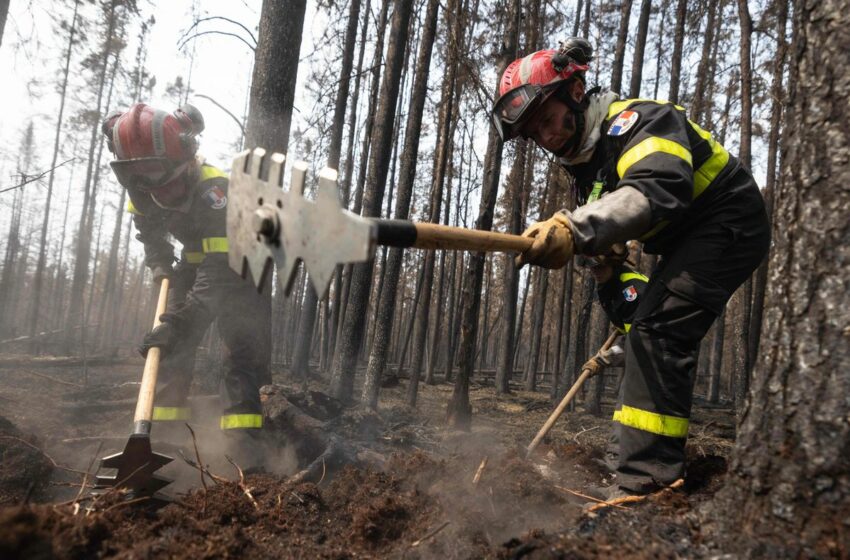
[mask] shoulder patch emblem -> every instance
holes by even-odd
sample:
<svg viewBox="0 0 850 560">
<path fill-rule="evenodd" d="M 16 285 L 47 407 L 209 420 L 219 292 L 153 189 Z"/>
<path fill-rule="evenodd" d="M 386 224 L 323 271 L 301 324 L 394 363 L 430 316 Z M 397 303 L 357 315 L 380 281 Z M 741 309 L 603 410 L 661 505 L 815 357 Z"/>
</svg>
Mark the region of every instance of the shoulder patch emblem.
<svg viewBox="0 0 850 560">
<path fill-rule="evenodd" d="M 634 111 L 627 110 L 620 113 L 613 122 L 609 128 L 607 134 L 610 136 L 620 136 L 629 130 L 639 119 L 640 114 Z"/>
<path fill-rule="evenodd" d="M 212 209 L 219 210 L 225 207 L 227 203 L 227 197 L 219 186 L 212 186 L 203 193 L 202 197 Z"/>
<path fill-rule="evenodd" d="M 634 286 L 628 286 L 627 288 L 623 289 L 623 293 L 625 301 L 630 302 L 637 300 L 638 295 L 637 291 Z"/>
</svg>

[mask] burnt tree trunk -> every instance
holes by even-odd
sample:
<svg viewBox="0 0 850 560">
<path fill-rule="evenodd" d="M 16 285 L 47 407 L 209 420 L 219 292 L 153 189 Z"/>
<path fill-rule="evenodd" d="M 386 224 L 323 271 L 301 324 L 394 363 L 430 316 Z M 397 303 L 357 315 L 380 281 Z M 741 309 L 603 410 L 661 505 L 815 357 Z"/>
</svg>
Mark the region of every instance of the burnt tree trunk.
<svg viewBox="0 0 850 560">
<path fill-rule="evenodd" d="M 787 131 L 791 140 L 783 148 L 784 173 L 775 195 L 777 224 L 770 263 L 763 351 L 756 366 L 748 401 L 743 411 L 730 479 L 717 509 L 719 518 L 764 542 L 764 531 L 785 542 L 790 556 L 807 557 L 842 556 L 841 544 L 846 538 L 850 516 L 850 400 L 850 389 L 847 311 L 850 306 L 847 254 L 850 238 L 846 210 L 850 205 L 850 168 L 845 164 L 850 154 L 850 123 L 844 104 L 850 93 L 850 76 L 844 67 L 850 43 L 850 15 L 841 2 L 829 0 L 798 4 L 794 16 L 794 45 L 789 78 L 794 84 L 790 89 Z"/>
<path fill-rule="evenodd" d="M 624 64 L 626 45 L 628 34 L 630 16 L 632 4 L 632 0 L 621 0 L 620 19 L 617 40 L 615 48 L 612 72 L 611 91 L 620 93 L 622 85 L 622 77 Z"/>
<path fill-rule="evenodd" d="M 428 73 L 436 30 L 439 3 L 435 0 L 429 0 L 425 22 L 417 58 L 407 121 L 394 218 L 403 220 L 408 218 L 412 196 L 417 164 L 421 126 L 427 90 Z M 402 249 L 392 248 L 389 253 L 386 268 L 383 293 L 377 312 L 376 331 L 370 353 L 365 382 L 362 394 L 362 402 L 373 408 L 377 407 L 381 378 L 385 368 L 396 303 L 397 286 L 401 269 L 403 253 Z"/>
<path fill-rule="evenodd" d="M 652 4 L 651 0 L 642 0 L 634 52 L 633 59 L 629 93 L 629 98 L 638 98 L 640 94 L 644 61 L 644 56 L 647 39 Z"/>
<path fill-rule="evenodd" d="M 380 100 L 373 131 L 369 161 L 369 176 L 368 187 L 364 192 L 362 215 L 369 217 L 379 216 L 390 162 L 390 144 L 395 121 L 395 113 L 412 9 L 412 0 L 401 0 L 396 4 L 392 20 L 385 72 L 382 83 Z M 337 399 L 351 401 L 356 363 L 364 331 L 372 273 L 372 263 L 362 263 L 352 267 L 349 299 L 339 341 L 339 350 L 334 359 L 331 381 L 331 393 Z"/>
</svg>

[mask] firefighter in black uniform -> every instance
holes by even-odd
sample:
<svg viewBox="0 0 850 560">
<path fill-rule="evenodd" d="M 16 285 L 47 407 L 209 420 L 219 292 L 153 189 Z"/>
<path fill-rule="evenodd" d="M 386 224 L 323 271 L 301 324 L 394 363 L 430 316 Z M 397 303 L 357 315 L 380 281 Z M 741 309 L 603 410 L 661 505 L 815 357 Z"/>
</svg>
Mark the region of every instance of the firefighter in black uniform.
<svg viewBox="0 0 850 560">
<path fill-rule="evenodd" d="M 611 255 L 603 257 L 581 257 L 578 262 L 589 268 L 597 284 L 597 298 L 607 317 L 620 335 L 608 350 L 602 351 L 588 360 L 581 368 L 589 370 L 592 376 L 600 373 L 607 367 L 623 367 L 625 362 L 624 345 L 624 337 L 631 329 L 633 320 L 646 289 L 648 278 L 633 268 L 625 260 L 627 254 L 624 248 L 613 251 Z M 619 422 L 614 422 L 606 451 L 605 459 L 599 463 L 611 471 L 616 471 L 619 443 Z M 618 401 L 615 407 L 615 418 L 620 412 L 622 403 Z"/>
<path fill-rule="evenodd" d="M 197 136 L 203 128 L 202 115 L 189 104 L 170 114 L 138 103 L 125 111 L 109 115 L 102 126 L 110 148 L 116 159 L 111 165 L 118 179 L 129 195 L 128 211 L 132 213 L 139 240 L 144 244 L 146 265 L 152 269 L 155 281 L 168 276 L 171 280 L 166 313 L 159 317 L 163 323 L 146 335 L 140 349 L 144 355 L 152 347 L 161 347 L 164 356 L 155 399 L 153 421 L 183 423 L 190 417 L 187 403 L 197 345 L 215 318 L 226 349 L 224 378 L 221 384 L 222 412 L 219 426 L 229 434 L 239 450 L 250 446 L 264 423 L 258 389 L 270 381 L 270 307 L 252 286 L 228 267 L 226 229 L 228 175 L 197 156 Z M 169 234 L 183 245 L 176 267 L 174 251 Z"/>
<path fill-rule="evenodd" d="M 688 119 L 683 108 L 667 102 L 636 99 L 619 100 L 617 94 L 594 88 L 586 92 L 584 78 L 593 51 L 586 41 L 576 38 L 565 41 L 558 50 L 537 51 L 509 65 L 501 78 L 500 95 L 493 108 L 493 123 L 504 141 L 519 136 L 529 138 L 556 156 L 574 177 L 579 202 L 587 202 L 571 213 L 560 213 L 527 229 L 524 234 L 536 240 L 530 249 L 518 257 L 518 264 L 529 263 L 551 268 L 562 267 L 574 254 L 604 255 L 612 245 L 636 238 L 644 243 L 644 252 L 661 255 L 626 336 L 625 371 L 620 397 L 622 406 L 615 418 L 621 430 L 616 486 L 609 489 L 609 495 L 648 493 L 684 476 L 685 452 L 698 347 L 701 339 L 738 287 L 750 276 L 768 252 L 770 229 L 761 194 L 750 172 L 706 131 Z"/>
</svg>

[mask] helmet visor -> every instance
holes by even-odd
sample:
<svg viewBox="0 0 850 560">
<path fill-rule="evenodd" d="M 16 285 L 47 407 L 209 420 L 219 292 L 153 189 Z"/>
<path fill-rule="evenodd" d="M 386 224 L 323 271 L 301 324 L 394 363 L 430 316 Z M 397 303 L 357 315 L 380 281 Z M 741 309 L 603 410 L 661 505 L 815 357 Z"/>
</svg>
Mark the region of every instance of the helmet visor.
<svg viewBox="0 0 850 560">
<path fill-rule="evenodd" d="M 126 188 L 131 188 L 146 192 L 165 184 L 182 173 L 188 166 L 188 161 L 180 162 L 161 157 L 149 157 L 124 160 L 117 160 L 109 162 L 120 184 Z"/>
<path fill-rule="evenodd" d="M 532 112 L 544 102 L 552 88 L 531 84 L 526 84 L 513 89 L 504 94 L 496 101 L 492 113 L 494 124 L 504 142 L 519 135 L 519 128 Z"/>
</svg>

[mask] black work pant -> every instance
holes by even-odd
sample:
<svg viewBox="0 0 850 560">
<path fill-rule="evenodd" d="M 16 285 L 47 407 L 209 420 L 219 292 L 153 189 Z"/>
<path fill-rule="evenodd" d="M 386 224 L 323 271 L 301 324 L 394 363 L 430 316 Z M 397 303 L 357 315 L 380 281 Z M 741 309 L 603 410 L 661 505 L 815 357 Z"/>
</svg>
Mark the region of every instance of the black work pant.
<svg viewBox="0 0 850 560">
<path fill-rule="evenodd" d="M 225 349 L 224 374 L 220 387 L 223 429 L 261 427 L 262 408 L 259 395 L 260 387 L 271 383 L 270 366 L 270 302 L 256 291 L 249 281 L 243 281 L 228 293 L 214 314 Z M 155 399 L 154 421 L 186 421 L 190 414 L 187 402 L 192 381 L 196 350 L 210 323 L 194 324 L 162 362 Z M 195 281 L 197 267 L 180 264 L 175 270 L 169 292 L 167 310 L 172 311 L 184 303 Z"/>
<path fill-rule="evenodd" d="M 623 489 L 640 493 L 671 483 L 684 475 L 686 442 L 699 345 L 711 325 L 720 314 L 733 293 L 756 269 L 768 251 L 770 230 L 761 195 L 748 172 L 740 170 L 730 180 L 739 182 L 736 194 L 717 204 L 686 234 L 675 248 L 663 255 L 651 278 L 627 335 L 624 378 L 614 418 L 619 439 L 617 466 L 618 483 Z"/>
</svg>

